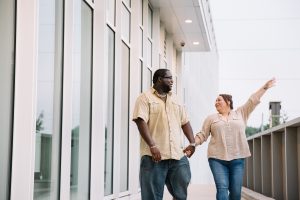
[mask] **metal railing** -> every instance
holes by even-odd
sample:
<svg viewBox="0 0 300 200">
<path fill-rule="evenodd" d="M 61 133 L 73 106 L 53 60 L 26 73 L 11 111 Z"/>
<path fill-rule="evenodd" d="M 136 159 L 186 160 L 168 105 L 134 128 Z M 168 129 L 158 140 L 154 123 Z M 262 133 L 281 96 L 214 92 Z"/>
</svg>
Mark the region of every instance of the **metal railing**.
<svg viewBox="0 0 300 200">
<path fill-rule="evenodd" d="M 300 124 L 300 117 L 297 118 L 264 131 L 248 137 L 248 142 L 252 156 L 246 159 L 245 173 L 243 185 L 248 188 L 264 195 L 270 197 L 280 200 L 296 200 L 300 199 Z"/>
</svg>

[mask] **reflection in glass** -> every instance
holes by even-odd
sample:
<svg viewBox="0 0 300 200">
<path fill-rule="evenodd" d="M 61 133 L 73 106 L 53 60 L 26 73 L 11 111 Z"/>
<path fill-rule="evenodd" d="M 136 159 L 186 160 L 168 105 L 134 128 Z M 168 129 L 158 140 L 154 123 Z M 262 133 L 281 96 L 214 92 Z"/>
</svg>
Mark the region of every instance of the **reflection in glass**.
<svg viewBox="0 0 300 200">
<path fill-rule="evenodd" d="M 11 152 L 12 126 L 13 114 L 13 105 L 14 99 L 13 95 L 14 89 L 14 57 L 15 51 L 14 47 L 15 39 L 15 1 L 7 0 L 0 0 L 0 31 L 1 35 L 0 40 L 0 92 L 1 96 L 0 101 L 0 178 L 0 199 L 9 199 L 10 184 Z"/>
<path fill-rule="evenodd" d="M 59 196 L 60 144 L 61 126 L 61 106 L 62 66 L 62 15 L 62 2 L 58 0 L 51 0 L 47 1 L 39 1 L 39 15 L 38 36 L 39 40 L 38 45 L 37 93 L 36 124 L 36 136 L 35 157 L 34 180 L 34 199 L 57 199 Z"/>
<path fill-rule="evenodd" d="M 121 33 L 124 40 L 125 38 L 125 41 L 130 42 L 130 13 L 124 4 L 122 4 L 121 19 L 122 17 L 121 29 Z"/>
<path fill-rule="evenodd" d="M 88 5 L 83 1 L 77 0 L 75 1 L 74 14 L 75 18 L 74 23 L 74 34 L 73 65 L 73 76 L 72 117 L 72 128 L 71 151 L 71 156 L 70 195 L 71 199 L 78 199 L 82 200 L 89 199 L 90 177 L 90 146 L 91 124 L 91 103 L 92 61 L 92 11 Z"/>
<path fill-rule="evenodd" d="M 115 65 L 114 61 L 115 57 L 115 35 L 113 31 L 109 28 L 108 29 L 108 74 L 107 78 L 108 82 L 107 94 L 106 111 L 105 136 L 105 162 L 104 181 L 104 185 L 105 195 L 108 195 L 113 193 L 113 155 L 114 127 L 114 77 Z"/>
<path fill-rule="evenodd" d="M 121 162 L 120 169 L 120 191 L 123 192 L 128 190 L 128 179 L 129 149 L 129 138 L 128 140 L 129 134 L 129 93 L 130 95 L 129 87 L 130 59 L 130 50 L 127 46 L 126 44 L 122 43 L 122 68 L 121 75 L 122 73 L 121 82 L 122 87 L 121 90 L 121 103 L 122 101 L 121 110 L 121 130 L 122 130 L 120 134 L 121 140 L 122 141 L 120 147 L 120 164 Z"/>
</svg>

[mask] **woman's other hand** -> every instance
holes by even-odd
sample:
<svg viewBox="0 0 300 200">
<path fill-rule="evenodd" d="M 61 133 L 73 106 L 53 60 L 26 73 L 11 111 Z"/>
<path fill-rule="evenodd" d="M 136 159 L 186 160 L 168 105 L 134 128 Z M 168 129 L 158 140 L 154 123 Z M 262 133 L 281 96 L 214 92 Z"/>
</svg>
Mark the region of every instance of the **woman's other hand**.
<svg viewBox="0 0 300 200">
<path fill-rule="evenodd" d="M 268 89 L 274 86 L 275 86 L 276 80 L 277 79 L 273 78 L 272 79 L 268 81 L 264 84 L 263 89 L 267 90 Z"/>
</svg>

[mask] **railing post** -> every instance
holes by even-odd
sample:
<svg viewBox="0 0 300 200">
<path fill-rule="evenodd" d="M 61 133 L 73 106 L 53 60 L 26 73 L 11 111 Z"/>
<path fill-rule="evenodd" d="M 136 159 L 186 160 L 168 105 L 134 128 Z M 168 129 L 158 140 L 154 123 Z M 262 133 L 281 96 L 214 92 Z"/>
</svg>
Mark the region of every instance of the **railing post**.
<svg viewBox="0 0 300 200">
<path fill-rule="evenodd" d="M 254 178 L 254 191 L 259 192 L 257 193 L 262 193 L 262 186 L 261 166 L 261 139 L 262 138 L 258 137 L 253 140 L 254 141 L 253 146 L 253 164 L 254 174 L 253 172 Z"/>
<path fill-rule="evenodd" d="M 271 166 L 272 170 L 272 196 L 276 199 L 284 199 L 283 190 L 283 154 L 282 149 L 283 149 L 282 145 L 282 141 L 284 137 L 284 135 L 280 132 L 272 132 L 271 139 L 271 153 L 272 151 L 271 157 L 272 162 Z"/>
<path fill-rule="evenodd" d="M 249 148 L 252 156 L 246 159 L 246 164 L 244 182 L 244 186 L 259 193 L 276 199 L 289 200 L 300 199 L 300 124 L 300 117 L 284 123 L 272 128 L 248 137 Z"/>
<path fill-rule="evenodd" d="M 262 138 L 261 146 L 262 162 L 262 194 L 266 195 L 267 196 L 272 196 L 272 188 L 271 165 L 271 135 L 263 135 Z"/>
<path fill-rule="evenodd" d="M 287 127 L 285 131 L 285 154 L 286 152 L 285 159 L 285 164 L 286 166 L 285 171 L 286 179 L 285 177 L 286 182 L 285 187 L 286 185 L 285 194 L 286 199 L 299 199 L 299 176 L 298 172 L 299 168 L 298 162 L 299 164 L 299 154 L 297 150 L 297 137 L 299 138 L 300 137 L 300 133 L 297 134 L 297 128 L 291 127 Z"/>
</svg>

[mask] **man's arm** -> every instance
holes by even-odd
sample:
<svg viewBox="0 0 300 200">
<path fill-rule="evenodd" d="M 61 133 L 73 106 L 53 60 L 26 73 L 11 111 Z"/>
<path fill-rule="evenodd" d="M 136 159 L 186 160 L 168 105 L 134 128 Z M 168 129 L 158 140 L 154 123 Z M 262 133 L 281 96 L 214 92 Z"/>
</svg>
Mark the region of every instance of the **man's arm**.
<svg viewBox="0 0 300 200">
<path fill-rule="evenodd" d="M 137 125 L 139 131 L 141 136 L 148 145 L 150 149 L 152 156 L 153 161 L 158 162 L 161 160 L 161 155 L 159 150 L 151 136 L 149 130 L 147 123 L 142 119 L 140 118 L 138 118 L 134 120 Z"/>
<path fill-rule="evenodd" d="M 190 143 L 190 145 L 185 148 L 184 151 L 188 157 L 191 157 L 195 151 L 195 139 L 194 137 L 192 128 L 189 122 L 188 122 L 182 126 L 182 129 L 185 135 L 186 136 Z"/>
</svg>

